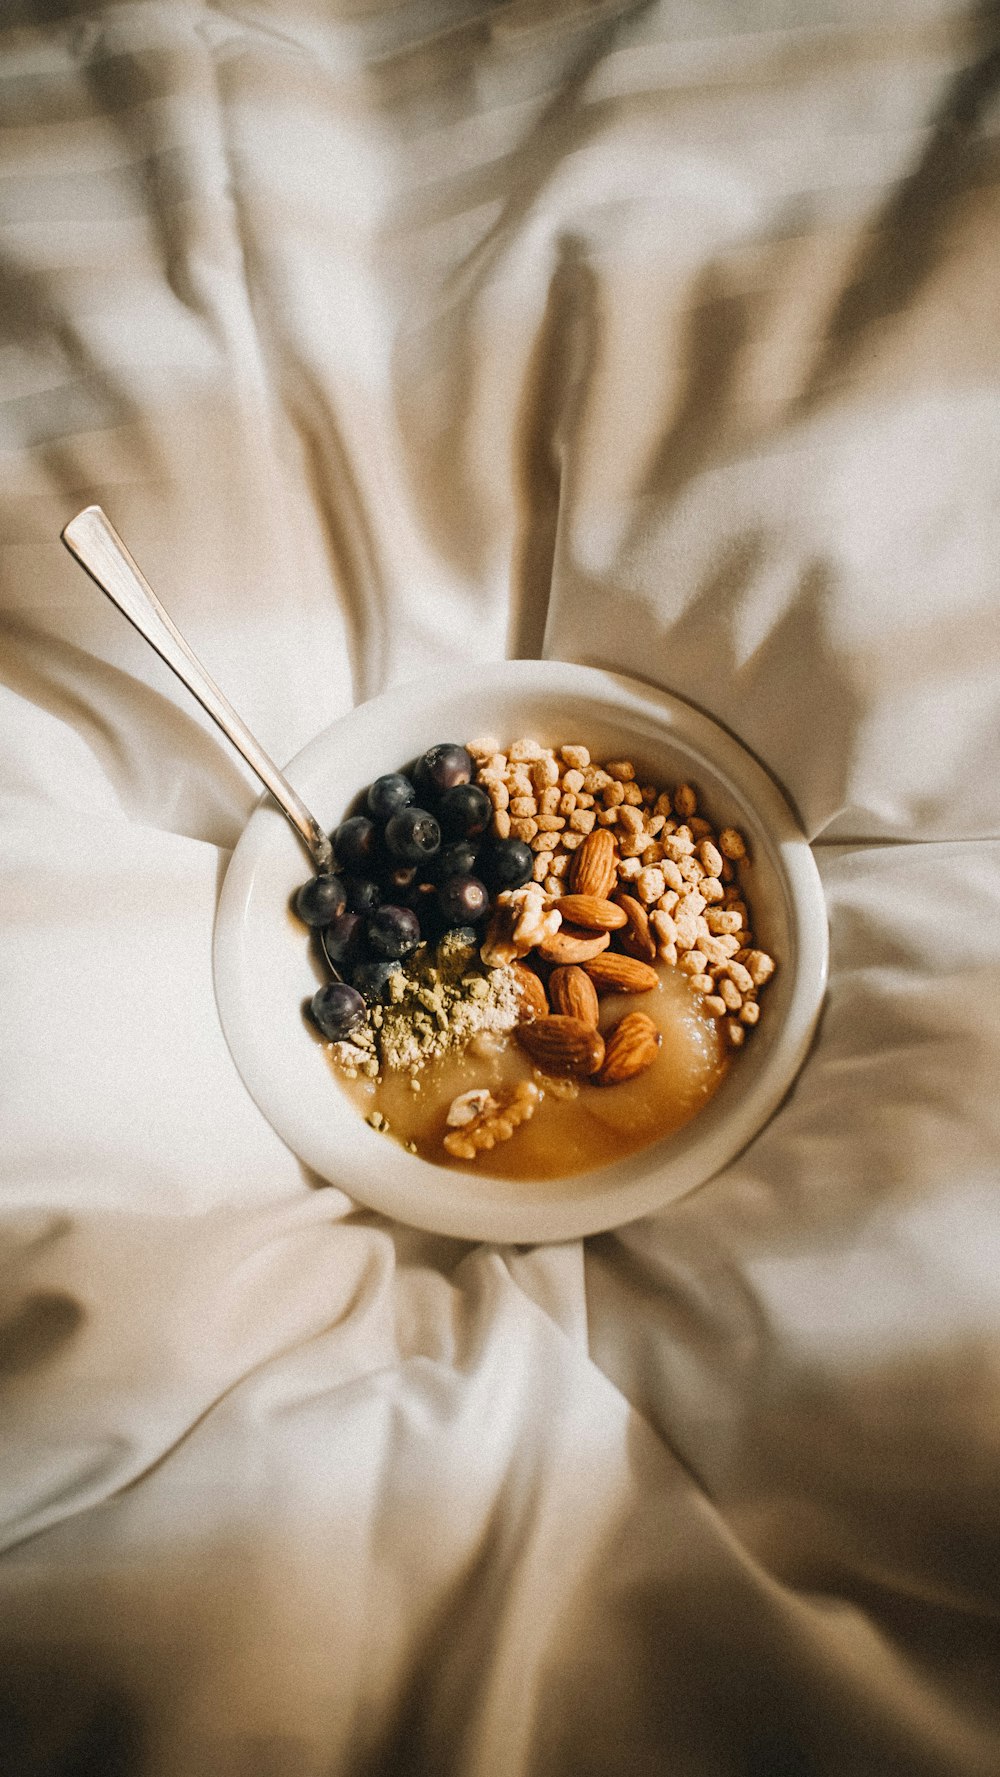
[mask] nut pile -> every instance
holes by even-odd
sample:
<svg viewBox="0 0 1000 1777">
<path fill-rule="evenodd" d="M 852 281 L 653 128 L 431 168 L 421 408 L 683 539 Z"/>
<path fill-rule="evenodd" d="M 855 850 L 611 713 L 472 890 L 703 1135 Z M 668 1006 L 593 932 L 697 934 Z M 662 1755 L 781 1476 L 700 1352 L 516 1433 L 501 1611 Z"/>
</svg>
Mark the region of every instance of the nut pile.
<svg viewBox="0 0 1000 1777">
<path fill-rule="evenodd" d="M 631 760 L 613 760 L 598 766 L 582 744 L 549 748 L 525 738 L 505 749 L 487 737 L 467 744 L 475 765 L 474 781 L 486 791 L 492 806 L 491 831 L 499 839 L 519 839 L 534 852 L 533 883 L 499 897 L 483 950 L 484 960 L 499 963 L 536 955 L 542 963 L 557 965 L 548 987 L 544 1011 L 536 988 L 521 989 L 536 1018 L 578 1016 L 561 1008 L 587 992 L 579 983 L 551 985 L 560 967 L 580 970 L 597 991 L 639 992 L 656 984 L 652 964 L 659 958 L 686 973 L 707 1010 L 720 1021 L 730 1047 L 739 1047 L 760 1015 L 759 993 L 774 973 L 775 960 L 756 944 L 738 872 L 748 850 L 741 834 L 729 826 L 717 831 L 698 811 L 697 793 L 685 782 L 670 791 L 640 780 Z M 520 1039 L 527 1047 L 551 1040 L 522 1030 Z M 595 1080 L 607 1079 L 607 1056 L 590 1071 Z"/>
<path fill-rule="evenodd" d="M 443 1139 L 444 1148 L 452 1157 L 471 1160 L 481 1151 L 487 1151 L 501 1141 L 509 1139 L 520 1125 L 531 1117 L 541 1101 L 542 1093 L 534 1082 L 521 1082 L 498 1099 L 486 1089 L 478 1089 L 461 1095 L 453 1101 L 448 1117 L 449 1131 Z"/>
</svg>

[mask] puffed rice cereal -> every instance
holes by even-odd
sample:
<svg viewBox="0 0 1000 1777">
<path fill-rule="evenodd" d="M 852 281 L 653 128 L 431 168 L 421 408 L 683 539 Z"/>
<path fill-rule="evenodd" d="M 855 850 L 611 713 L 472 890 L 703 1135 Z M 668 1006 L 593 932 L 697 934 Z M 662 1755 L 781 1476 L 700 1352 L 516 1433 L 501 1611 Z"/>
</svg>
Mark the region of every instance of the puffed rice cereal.
<svg viewBox="0 0 1000 1777">
<path fill-rule="evenodd" d="M 749 860 L 745 837 L 733 825 L 716 828 L 700 806 L 696 788 L 686 781 L 670 788 L 643 780 L 634 761 L 624 758 L 597 763 L 586 746 L 573 742 L 551 749 L 530 736 L 513 741 L 505 751 L 488 736 L 468 746 L 476 764 L 476 780 L 488 790 L 493 810 L 491 829 L 497 838 L 521 838 L 535 853 L 533 880 L 518 896 L 533 895 L 530 906 L 513 909 L 502 895 L 482 954 L 491 963 L 526 956 L 559 913 L 548 905 L 564 893 L 574 853 L 597 827 L 609 831 L 614 842 L 618 883 L 646 909 L 659 960 L 680 968 L 721 1025 L 731 1046 L 738 1047 L 760 1016 L 759 995 L 775 971 L 775 959 L 756 944 L 738 872 Z"/>
</svg>

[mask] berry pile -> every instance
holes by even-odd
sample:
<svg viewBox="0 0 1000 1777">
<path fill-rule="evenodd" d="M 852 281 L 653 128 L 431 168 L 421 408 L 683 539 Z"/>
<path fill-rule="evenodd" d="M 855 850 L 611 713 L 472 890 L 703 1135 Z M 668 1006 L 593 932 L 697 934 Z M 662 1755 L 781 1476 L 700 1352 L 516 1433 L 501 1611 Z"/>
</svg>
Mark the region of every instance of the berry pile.
<svg viewBox="0 0 1000 1777">
<path fill-rule="evenodd" d="M 390 978 L 421 942 L 437 942 L 447 931 L 467 927 L 474 942 L 496 894 L 531 881 L 534 858 L 529 846 L 517 838 L 500 839 L 487 833 L 493 808 L 486 792 L 472 781 L 475 767 L 469 751 L 455 743 L 438 743 L 423 754 L 410 774 L 390 773 L 377 778 L 366 792 L 365 812 L 348 816 L 332 833 L 336 871 L 309 879 L 296 894 L 297 916 L 316 931 L 335 980 L 316 991 L 309 1010 L 322 1034 L 333 1041 L 346 1039 L 367 1016 L 367 1007 L 381 999 Z"/>
</svg>

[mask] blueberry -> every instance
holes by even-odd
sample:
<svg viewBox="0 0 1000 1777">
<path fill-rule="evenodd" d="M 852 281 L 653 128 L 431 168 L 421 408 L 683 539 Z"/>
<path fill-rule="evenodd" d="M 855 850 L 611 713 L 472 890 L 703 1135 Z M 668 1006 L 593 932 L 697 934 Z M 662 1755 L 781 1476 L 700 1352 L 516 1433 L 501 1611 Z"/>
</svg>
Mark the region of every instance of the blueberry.
<svg viewBox="0 0 1000 1777">
<path fill-rule="evenodd" d="M 477 838 L 484 832 L 492 814 L 492 807 L 489 797 L 482 788 L 473 784 L 462 782 L 454 785 L 443 793 L 438 808 L 438 817 L 443 835 L 447 838 Z"/>
<path fill-rule="evenodd" d="M 364 914 L 372 913 L 381 901 L 381 891 L 377 882 L 368 877 L 348 876 L 345 880 L 347 906 L 351 913 Z"/>
<path fill-rule="evenodd" d="M 438 891 L 438 904 L 445 927 L 462 926 L 480 920 L 489 909 L 489 893 L 481 880 L 471 875 L 455 875 L 447 878 L 440 884 Z"/>
<path fill-rule="evenodd" d="M 328 962 L 335 971 L 340 972 L 353 961 L 361 946 L 363 918 L 360 913 L 350 911 L 342 914 L 321 932 L 321 944 Z"/>
<path fill-rule="evenodd" d="M 406 865 L 417 865 L 427 862 L 440 848 L 441 834 L 439 824 L 433 816 L 425 810 L 411 805 L 391 817 L 385 829 L 386 846 L 394 860 Z"/>
<path fill-rule="evenodd" d="M 382 893 L 381 898 L 383 903 L 413 909 L 417 908 L 419 887 L 418 872 L 414 866 L 401 866 L 386 872 L 380 879 Z"/>
<path fill-rule="evenodd" d="M 351 817 L 340 823 L 333 835 L 333 843 L 338 865 L 342 870 L 361 875 L 367 874 L 375 862 L 377 854 L 377 832 L 373 821 L 363 814 Z"/>
<path fill-rule="evenodd" d="M 452 875 L 470 875 L 475 873 L 477 854 L 477 846 L 469 839 L 458 839 L 442 847 L 434 861 L 434 875 L 436 880 L 441 881 Z"/>
<path fill-rule="evenodd" d="M 344 911 L 347 903 L 346 889 L 341 879 L 337 875 L 328 874 L 314 877 L 301 886 L 295 898 L 295 909 L 300 919 L 310 926 L 321 927 L 330 923 Z"/>
<path fill-rule="evenodd" d="M 479 873 L 491 892 L 495 894 L 522 886 L 532 878 L 534 858 L 528 845 L 517 839 L 509 838 L 504 840 L 494 840 L 479 857 Z"/>
<path fill-rule="evenodd" d="M 466 749 L 457 743 L 438 743 L 423 754 L 415 769 L 414 779 L 419 792 L 433 801 L 454 785 L 470 782 L 473 772 L 473 761 Z"/>
<path fill-rule="evenodd" d="M 431 881 L 418 881 L 406 895 L 400 898 L 400 904 L 412 909 L 419 922 L 422 937 L 427 938 L 432 935 L 435 928 L 437 900 L 435 883 Z"/>
<path fill-rule="evenodd" d="M 416 791 L 409 779 L 400 773 L 390 773 L 375 779 L 368 792 L 367 804 L 370 814 L 378 821 L 385 822 L 401 810 L 415 801 Z"/>
<path fill-rule="evenodd" d="M 401 965 L 397 960 L 362 961 L 354 966 L 351 977 L 353 985 L 369 1004 L 377 1002 L 383 994 L 386 984 L 392 975 L 399 971 Z"/>
<path fill-rule="evenodd" d="M 376 910 L 369 918 L 365 927 L 367 941 L 372 952 L 378 957 L 386 959 L 399 959 L 413 951 L 421 940 L 420 926 L 416 915 L 411 909 L 397 905 L 387 904 Z"/>
<path fill-rule="evenodd" d="M 416 865 L 404 865 L 400 864 L 393 867 L 386 872 L 385 881 L 388 888 L 393 891 L 397 891 L 400 899 L 412 888 L 416 881 L 418 873 Z M 394 892 L 389 898 L 396 901 L 397 896 Z"/>
<path fill-rule="evenodd" d="M 345 1040 L 366 1015 L 365 1002 L 360 992 L 344 982 L 333 982 L 317 990 L 310 1003 L 310 1010 L 314 1021 L 324 1036 L 333 1041 Z"/>
</svg>

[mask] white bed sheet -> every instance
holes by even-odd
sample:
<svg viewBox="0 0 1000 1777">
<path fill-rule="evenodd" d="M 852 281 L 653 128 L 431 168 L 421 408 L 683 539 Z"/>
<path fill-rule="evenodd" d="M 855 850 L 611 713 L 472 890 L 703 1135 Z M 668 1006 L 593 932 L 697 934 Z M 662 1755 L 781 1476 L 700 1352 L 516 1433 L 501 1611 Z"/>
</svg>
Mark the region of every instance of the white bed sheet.
<svg viewBox="0 0 1000 1777">
<path fill-rule="evenodd" d="M 0 41 L 0 905 L 0 1424 L 0 1768 L 19 1777 L 354 1777 L 618 1777 L 991 1777 L 1000 1764 L 998 1592 L 1000 728 L 996 11 L 962 5 L 819 3 L 468 6 L 9 0 Z M 815 843 L 832 919 L 832 988 L 814 1052 L 782 1111 L 737 1163 L 663 1214 L 598 1241 L 530 1251 L 468 1247 L 386 1224 L 304 1173 L 247 1099 L 213 1012 L 210 942 L 218 885 L 256 790 L 205 720 L 59 547 L 59 528 L 89 500 L 104 504 L 181 625 L 271 751 L 285 759 L 353 702 L 431 665 L 534 652 L 616 666 L 669 686 L 732 726 L 782 781 Z"/>
</svg>

